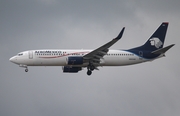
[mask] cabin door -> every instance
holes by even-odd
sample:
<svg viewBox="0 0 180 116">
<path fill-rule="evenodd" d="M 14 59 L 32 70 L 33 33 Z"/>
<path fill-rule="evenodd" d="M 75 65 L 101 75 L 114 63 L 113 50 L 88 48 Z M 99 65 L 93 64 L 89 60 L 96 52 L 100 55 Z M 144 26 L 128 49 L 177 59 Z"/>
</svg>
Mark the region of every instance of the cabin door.
<svg viewBox="0 0 180 116">
<path fill-rule="evenodd" d="M 29 51 L 29 59 L 33 59 L 33 51 Z"/>
</svg>

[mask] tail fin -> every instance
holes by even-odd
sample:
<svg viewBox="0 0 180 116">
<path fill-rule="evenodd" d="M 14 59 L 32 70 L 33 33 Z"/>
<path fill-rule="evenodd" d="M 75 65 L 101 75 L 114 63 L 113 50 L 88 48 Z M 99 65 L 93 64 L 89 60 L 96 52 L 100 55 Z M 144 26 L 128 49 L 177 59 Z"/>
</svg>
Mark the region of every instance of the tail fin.
<svg viewBox="0 0 180 116">
<path fill-rule="evenodd" d="M 163 48 L 164 43 L 167 30 L 168 26 L 168 22 L 163 22 L 159 27 L 152 35 L 143 46 L 139 47 L 139 49 L 141 49 L 149 51 L 153 51 Z"/>
</svg>

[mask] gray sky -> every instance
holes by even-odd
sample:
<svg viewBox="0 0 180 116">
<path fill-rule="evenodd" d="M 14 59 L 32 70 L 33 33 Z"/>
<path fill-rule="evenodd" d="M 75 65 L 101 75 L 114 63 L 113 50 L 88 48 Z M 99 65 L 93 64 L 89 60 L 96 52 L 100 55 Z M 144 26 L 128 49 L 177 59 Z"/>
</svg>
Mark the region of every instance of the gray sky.
<svg viewBox="0 0 180 116">
<path fill-rule="evenodd" d="M 180 56 L 178 52 L 180 48 L 178 44 L 180 43 L 179 37 L 180 17 L 180 0 L 175 0 L 171 1 L 167 0 L 153 0 L 149 1 L 133 0 L 128 0 L 124 1 L 116 0 L 111 1 L 107 0 L 93 0 L 89 1 L 83 0 L 30 0 L 18 0 L 14 1 L 8 0 L 1 0 L 0 3 L 0 59 L 1 63 L 0 68 L 0 116 L 59 116 L 98 116 L 102 115 L 107 116 L 133 116 L 176 116 L 180 115 L 180 87 L 179 68 L 180 64 L 179 59 Z M 126 49 L 142 45 L 164 20 L 170 22 L 166 38 L 165 46 L 175 43 L 176 45 L 168 51 L 165 58 L 162 58 L 149 63 L 145 63 L 131 66 L 119 67 L 106 67 L 100 68 L 100 71 L 94 71 L 90 78 L 86 74 L 86 69 L 76 74 L 63 74 L 61 67 L 29 67 L 29 72 L 25 74 L 24 69 L 9 62 L 9 58 L 15 55 L 19 52 L 32 49 L 43 49 L 47 48 L 64 49 L 87 49 L 91 48 L 94 49 L 102 45 L 116 36 L 125 25 L 126 29 L 122 39 L 110 48 L 115 49 Z"/>
</svg>

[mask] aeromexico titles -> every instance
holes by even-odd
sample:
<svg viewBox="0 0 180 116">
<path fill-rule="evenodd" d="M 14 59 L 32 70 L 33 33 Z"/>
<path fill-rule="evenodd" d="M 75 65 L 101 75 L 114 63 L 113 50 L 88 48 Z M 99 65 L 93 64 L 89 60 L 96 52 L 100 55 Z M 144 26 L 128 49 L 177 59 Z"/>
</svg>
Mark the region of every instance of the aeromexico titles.
<svg viewBox="0 0 180 116">
<path fill-rule="evenodd" d="M 123 28 L 117 37 L 113 39 L 109 42 L 103 45 L 96 49 L 92 50 L 76 50 L 70 49 L 72 50 L 60 49 L 52 49 L 36 50 L 32 50 L 21 52 L 9 59 L 12 62 L 20 66 L 20 67 L 24 67 L 26 72 L 28 72 L 28 66 L 62 66 L 63 72 L 66 73 L 76 73 L 80 71 L 84 68 L 87 68 L 87 75 L 91 75 L 93 70 L 99 70 L 98 67 L 105 66 L 122 66 L 136 64 L 154 60 L 161 57 L 165 56 L 165 52 L 175 45 L 176 44 L 172 44 L 166 47 L 163 47 L 167 29 L 168 27 L 168 22 L 163 22 L 147 41 L 144 45 L 137 47 L 125 50 L 121 50 L 117 49 L 113 50 L 109 49 L 113 44 L 120 40 L 122 36 L 125 29 L 125 27 Z"/>
</svg>

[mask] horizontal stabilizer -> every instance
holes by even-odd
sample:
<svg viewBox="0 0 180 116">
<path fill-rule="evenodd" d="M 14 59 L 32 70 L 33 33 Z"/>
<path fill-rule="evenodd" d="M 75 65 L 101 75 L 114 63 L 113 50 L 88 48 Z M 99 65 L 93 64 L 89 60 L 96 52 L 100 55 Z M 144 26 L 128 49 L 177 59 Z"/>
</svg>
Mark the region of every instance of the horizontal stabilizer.
<svg viewBox="0 0 180 116">
<path fill-rule="evenodd" d="M 169 49 L 175 45 L 176 44 L 171 44 L 173 45 L 170 45 L 166 47 L 156 50 L 150 53 L 157 54 L 162 54 L 169 50 Z"/>
</svg>

